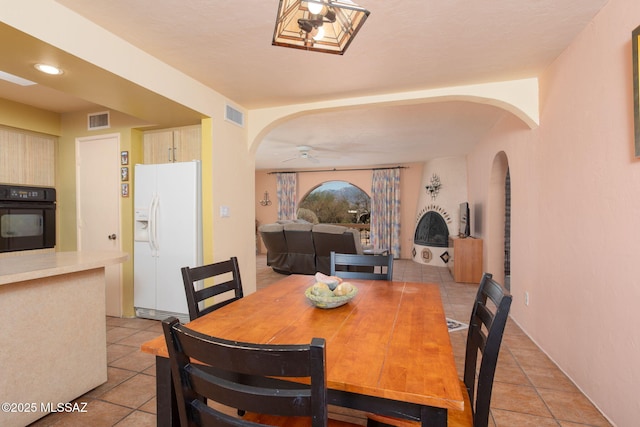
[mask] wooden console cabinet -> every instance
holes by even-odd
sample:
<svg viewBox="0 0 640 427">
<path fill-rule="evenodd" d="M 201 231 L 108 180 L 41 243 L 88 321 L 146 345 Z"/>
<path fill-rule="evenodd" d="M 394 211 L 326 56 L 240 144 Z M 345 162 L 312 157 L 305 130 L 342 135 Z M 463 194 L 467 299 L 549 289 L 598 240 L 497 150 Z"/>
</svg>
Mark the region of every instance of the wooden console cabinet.
<svg viewBox="0 0 640 427">
<path fill-rule="evenodd" d="M 479 283 L 482 277 L 483 271 L 483 240 L 470 237 L 466 238 L 449 237 L 449 246 L 452 250 L 453 258 L 448 261 L 448 266 L 455 281 L 465 283 Z"/>
</svg>

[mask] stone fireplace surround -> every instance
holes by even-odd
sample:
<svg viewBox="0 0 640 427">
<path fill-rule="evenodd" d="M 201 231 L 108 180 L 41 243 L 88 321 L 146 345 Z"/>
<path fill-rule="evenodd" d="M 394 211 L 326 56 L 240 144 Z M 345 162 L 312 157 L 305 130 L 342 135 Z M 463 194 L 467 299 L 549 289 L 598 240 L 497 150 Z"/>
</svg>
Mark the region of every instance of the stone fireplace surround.
<svg viewBox="0 0 640 427">
<path fill-rule="evenodd" d="M 435 159 L 426 162 L 423 171 L 421 190 L 418 203 L 418 209 L 414 226 L 414 233 L 412 257 L 415 262 L 428 265 L 446 267 L 453 254 L 452 248 L 448 247 L 449 236 L 457 236 L 459 232 L 459 204 L 468 200 L 467 188 L 466 157 L 451 157 Z M 429 185 L 432 175 L 437 174 L 442 184 L 439 192 L 434 199 L 427 193 L 425 186 Z"/>
</svg>

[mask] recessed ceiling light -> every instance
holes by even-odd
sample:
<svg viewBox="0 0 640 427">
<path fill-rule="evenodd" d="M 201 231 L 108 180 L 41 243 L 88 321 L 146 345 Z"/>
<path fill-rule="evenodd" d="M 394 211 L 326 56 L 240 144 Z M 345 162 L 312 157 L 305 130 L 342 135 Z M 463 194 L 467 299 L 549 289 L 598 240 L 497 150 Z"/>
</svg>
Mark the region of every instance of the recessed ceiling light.
<svg viewBox="0 0 640 427">
<path fill-rule="evenodd" d="M 64 74 L 62 70 L 54 66 L 46 64 L 35 64 L 34 67 L 38 70 L 44 73 L 52 75 L 59 75 Z"/>
<path fill-rule="evenodd" d="M 16 84 L 23 86 L 28 86 L 37 84 L 37 83 L 14 75 L 3 71 L 0 71 L 0 79 Z"/>
</svg>

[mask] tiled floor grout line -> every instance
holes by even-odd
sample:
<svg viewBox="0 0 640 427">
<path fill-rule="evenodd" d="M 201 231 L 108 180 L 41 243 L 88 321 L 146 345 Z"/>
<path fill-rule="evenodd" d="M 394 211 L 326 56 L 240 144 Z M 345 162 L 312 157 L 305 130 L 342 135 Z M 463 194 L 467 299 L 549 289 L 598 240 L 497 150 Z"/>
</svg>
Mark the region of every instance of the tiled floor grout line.
<svg viewBox="0 0 640 427">
<path fill-rule="evenodd" d="M 538 387 L 536 387 L 534 383 L 530 377 L 527 373 L 526 369 L 522 366 L 517 357 L 513 354 L 512 350 L 506 346 L 500 351 L 508 351 L 518 367 L 526 378 L 529 383 L 531 388 L 533 389 L 538 397 L 542 402 L 554 421 L 559 426 L 561 425 L 561 421 L 556 418 L 553 412 L 546 401 L 543 397 L 539 392 Z M 492 416 L 493 418 L 493 410 L 491 410 Z M 588 425 L 584 425 L 585 427 Z"/>
</svg>

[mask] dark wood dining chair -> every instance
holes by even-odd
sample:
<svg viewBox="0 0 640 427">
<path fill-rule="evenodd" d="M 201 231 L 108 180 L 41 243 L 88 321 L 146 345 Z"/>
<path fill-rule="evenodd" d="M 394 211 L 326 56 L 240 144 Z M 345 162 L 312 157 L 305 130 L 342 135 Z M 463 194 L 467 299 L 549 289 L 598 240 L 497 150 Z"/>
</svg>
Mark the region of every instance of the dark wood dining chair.
<svg viewBox="0 0 640 427">
<path fill-rule="evenodd" d="M 313 338 L 309 345 L 280 345 L 247 343 L 227 340 L 207 335 L 191 330 L 172 317 L 163 321 L 163 330 L 168 349 L 172 375 L 174 382 L 181 427 L 204 426 L 251 426 L 262 425 L 296 427 L 356 427 L 350 423 L 328 419 L 325 339 Z M 214 402 L 229 407 L 245 408 L 246 412 L 243 416 L 230 415 L 222 411 L 220 406 L 215 404 L 208 405 L 204 402 Z M 308 383 L 296 382 L 298 378 L 306 378 Z M 288 377 L 295 378 L 292 382 L 281 380 Z"/>
<path fill-rule="evenodd" d="M 393 272 L 393 257 L 391 253 L 383 255 L 346 254 L 331 252 L 330 264 L 331 268 L 331 275 L 346 279 L 392 280 Z M 378 273 L 376 267 L 380 269 Z"/>
<path fill-rule="evenodd" d="M 465 398 L 464 411 L 448 410 L 448 426 L 453 427 L 486 427 L 488 423 L 491 397 L 498 356 L 512 300 L 512 296 L 498 283 L 492 279 L 492 274 L 486 273 L 482 277 L 472 310 L 468 329 L 463 380 L 460 384 Z M 407 421 L 376 414 L 368 414 L 368 427 L 393 426 L 400 427 L 419 426 L 418 422 Z M 480 353 L 481 355 L 480 368 L 476 377 L 476 370 Z"/>
<path fill-rule="evenodd" d="M 228 260 L 202 266 L 194 267 L 183 267 L 181 270 L 185 289 L 190 320 L 193 320 L 243 297 L 243 292 L 238 262 L 236 257 L 232 257 Z M 200 303 L 220 295 L 233 292 L 233 296 L 225 300 L 201 309 Z M 196 289 L 196 283 L 207 278 L 217 278 L 225 281 L 197 290 Z M 228 279 L 223 275 L 230 275 L 229 281 Z"/>
</svg>

